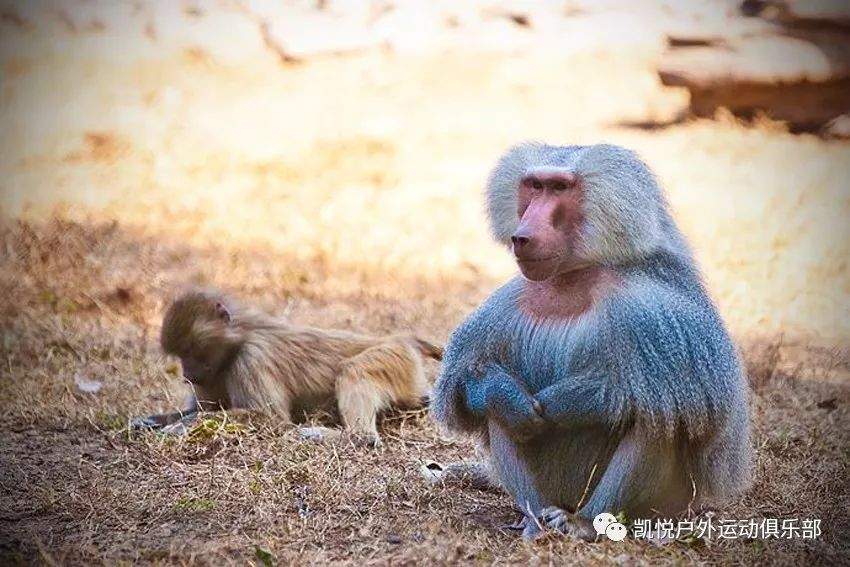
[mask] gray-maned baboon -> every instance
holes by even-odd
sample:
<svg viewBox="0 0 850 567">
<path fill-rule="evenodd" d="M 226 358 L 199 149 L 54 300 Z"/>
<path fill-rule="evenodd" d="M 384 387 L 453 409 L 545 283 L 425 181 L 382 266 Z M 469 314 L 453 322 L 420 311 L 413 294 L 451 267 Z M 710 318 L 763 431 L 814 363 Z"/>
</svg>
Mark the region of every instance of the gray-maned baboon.
<svg viewBox="0 0 850 567">
<path fill-rule="evenodd" d="M 165 352 L 180 358 L 183 374 L 195 389 L 184 411 L 138 419 L 137 426 L 161 427 L 202 410 L 247 409 L 274 415 L 283 423 L 291 423 L 291 408 L 320 405 L 335 397 L 345 428 L 371 442 L 378 442 L 376 415 L 390 406 L 420 406 L 430 390 L 423 369 L 422 356 L 441 359 L 442 349 L 416 337 L 404 335 L 377 337 L 336 330 L 326 330 L 294 326 L 283 320 L 243 306 L 220 293 L 209 291 L 191 291 L 178 298 L 168 309 L 162 325 L 161 346 Z"/>
<path fill-rule="evenodd" d="M 509 491 L 526 517 L 524 535 L 532 538 L 543 525 L 584 538 L 596 537 L 590 522 L 600 512 L 624 512 L 631 518 L 682 512 L 691 504 L 725 498 L 747 486 L 751 457 L 747 384 L 734 346 L 705 288 L 687 244 L 671 216 L 661 191 L 648 167 L 631 151 L 611 145 L 557 147 L 531 143 L 517 146 L 502 157 L 490 177 L 487 189 L 489 216 L 495 237 L 511 248 L 522 273 L 492 294 L 451 336 L 431 403 L 434 418 L 448 429 L 477 436 L 487 456 L 491 477 Z M 466 475 L 481 483 L 482 467 L 454 465 L 441 469 L 447 479 Z"/>
</svg>

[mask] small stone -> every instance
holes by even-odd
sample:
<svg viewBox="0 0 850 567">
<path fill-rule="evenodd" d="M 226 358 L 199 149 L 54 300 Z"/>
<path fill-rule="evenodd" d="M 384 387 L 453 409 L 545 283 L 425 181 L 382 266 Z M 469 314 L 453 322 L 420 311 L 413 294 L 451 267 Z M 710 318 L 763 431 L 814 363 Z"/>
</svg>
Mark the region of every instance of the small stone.
<svg viewBox="0 0 850 567">
<path fill-rule="evenodd" d="M 99 381 L 89 379 L 78 373 L 74 377 L 75 384 L 80 391 L 84 393 L 95 394 L 103 387 L 103 383 Z"/>
</svg>

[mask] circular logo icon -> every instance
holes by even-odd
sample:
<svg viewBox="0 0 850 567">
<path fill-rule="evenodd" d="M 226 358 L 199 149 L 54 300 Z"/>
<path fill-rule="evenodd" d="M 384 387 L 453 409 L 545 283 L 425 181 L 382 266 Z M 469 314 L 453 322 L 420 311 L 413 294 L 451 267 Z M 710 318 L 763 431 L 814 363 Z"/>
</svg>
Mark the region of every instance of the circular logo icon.
<svg viewBox="0 0 850 567">
<path fill-rule="evenodd" d="M 593 523 L 594 528 L 599 536 L 606 533 L 606 529 L 610 524 L 616 523 L 616 519 L 614 515 L 609 513 L 600 513 L 594 518 Z"/>
<path fill-rule="evenodd" d="M 605 533 L 607 537 L 611 540 L 616 541 L 622 541 L 626 538 L 627 532 L 627 528 L 621 523 L 615 521 L 607 526 Z"/>
</svg>

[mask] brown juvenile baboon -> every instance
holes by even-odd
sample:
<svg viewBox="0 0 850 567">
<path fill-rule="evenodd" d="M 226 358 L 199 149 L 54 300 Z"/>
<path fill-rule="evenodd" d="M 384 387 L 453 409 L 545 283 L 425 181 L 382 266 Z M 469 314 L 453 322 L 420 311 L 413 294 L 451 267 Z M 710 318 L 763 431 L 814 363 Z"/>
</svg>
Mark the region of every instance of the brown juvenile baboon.
<svg viewBox="0 0 850 567">
<path fill-rule="evenodd" d="M 415 337 L 403 335 L 376 337 L 347 332 L 294 326 L 281 319 L 242 306 L 222 294 L 208 291 L 191 291 L 178 298 L 168 309 L 162 325 L 161 346 L 166 353 L 180 357 L 184 377 L 195 388 L 185 411 L 152 416 L 135 421 L 137 427 L 161 427 L 201 411 L 243 409 L 275 415 L 284 423 L 290 423 L 292 407 L 311 407 L 335 398 L 345 427 L 356 436 L 374 443 L 379 442 L 375 415 L 390 406 L 411 406 L 421 404 L 428 394 L 428 385 L 423 371 L 422 356 L 441 359 L 442 349 Z"/>
</svg>

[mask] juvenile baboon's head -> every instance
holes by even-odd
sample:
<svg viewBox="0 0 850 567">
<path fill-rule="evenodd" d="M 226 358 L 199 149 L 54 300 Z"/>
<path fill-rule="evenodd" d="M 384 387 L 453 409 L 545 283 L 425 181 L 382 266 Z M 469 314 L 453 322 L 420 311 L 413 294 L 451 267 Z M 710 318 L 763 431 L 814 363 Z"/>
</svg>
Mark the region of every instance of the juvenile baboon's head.
<svg viewBox="0 0 850 567">
<path fill-rule="evenodd" d="M 210 379 L 225 365 L 242 341 L 242 334 L 234 323 L 235 304 L 228 298 L 218 292 L 201 290 L 193 290 L 182 295 L 171 304 L 166 313 L 163 321 L 160 340 L 163 351 L 180 358 L 184 376 L 189 381 L 195 383 L 203 383 Z"/>
<path fill-rule="evenodd" d="M 492 230 L 496 239 L 511 248 L 522 273 L 528 279 L 538 281 L 588 265 L 614 265 L 647 256 L 662 240 L 662 219 L 666 214 L 665 203 L 654 177 L 645 164 L 632 151 L 613 145 L 574 146 L 557 147 L 535 143 L 525 143 L 511 149 L 500 159 L 487 184 L 487 205 Z"/>
</svg>

